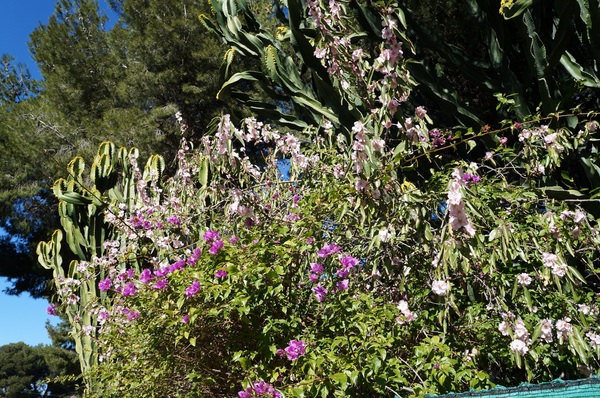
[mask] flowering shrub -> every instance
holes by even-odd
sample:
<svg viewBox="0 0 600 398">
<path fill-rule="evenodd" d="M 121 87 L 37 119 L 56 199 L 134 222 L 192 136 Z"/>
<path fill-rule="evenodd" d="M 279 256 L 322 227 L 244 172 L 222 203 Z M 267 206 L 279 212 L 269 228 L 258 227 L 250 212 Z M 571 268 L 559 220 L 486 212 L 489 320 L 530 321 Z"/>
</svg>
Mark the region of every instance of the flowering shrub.
<svg viewBox="0 0 600 398">
<path fill-rule="evenodd" d="M 425 108 L 414 109 L 414 117 L 404 116 L 398 107 L 408 94 L 409 79 L 403 67 L 398 17 L 387 6 L 381 9 L 382 42 L 372 63 L 346 38 L 345 2 L 308 2 L 308 11 L 321 31 L 315 52 L 347 96 L 359 95 L 375 107 L 348 131 L 337 131 L 328 120 L 299 132 L 284 132 L 251 118 L 236 126 L 226 114 L 196 148 L 182 141 L 176 176 L 160 185 L 148 181 L 139 185 L 136 200 L 126 204 L 114 198 L 102 213 L 113 238 L 104 241 L 102 254 L 73 265 L 69 278 L 56 279 L 63 307 L 82 308 L 89 317 L 82 330 L 95 339 L 100 363 L 87 371 L 99 386 L 96 396 L 235 396 L 243 397 L 421 395 L 517 383 L 524 380 L 538 381 L 598 372 L 599 353 L 597 289 L 598 222 L 575 201 L 553 200 L 536 184 L 542 173 L 549 176 L 568 154 L 595 134 L 595 124 L 583 122 L 577 135 L 564 128 L 552 132 L 539 121 L 527 121 L 517 129 L 512 124 L 502 130 L 448 134 L 430 128 Z M 99 294 L 78 304 L 83 281 Z M 541 131 L 537 142 L 518 139 L 524 128 Z M 458 155 L 477 146 L 482 154 L 467 162 Z"/>
</svg>

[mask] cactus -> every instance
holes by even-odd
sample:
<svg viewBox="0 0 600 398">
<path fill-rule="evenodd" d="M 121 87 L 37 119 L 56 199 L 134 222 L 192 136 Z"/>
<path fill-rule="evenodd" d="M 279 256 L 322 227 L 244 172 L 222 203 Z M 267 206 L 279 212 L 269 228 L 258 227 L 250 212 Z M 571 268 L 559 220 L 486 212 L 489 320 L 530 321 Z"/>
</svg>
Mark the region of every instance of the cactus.
<svg viewBox="0 0 600 398">
<path fill-rule="evenodd" d="M 80 157 L 74 158 L 67 167 L 68 178 L 56 180 L 52 190 L 59 201 L 58 208 L 62 229 L 54 232 L 50 241 L 39 243 L 37 248 L 38 260 L 43 267 L 53 270 L 54 281 L 58 291 L 64 287 L 62 282 L 71 278 L 82 282 L 76 288 L 77 302 L 68 302 L 62 296 L 64 309 L 72 328 L 72 333 L 88 392 L 92 392 L 93 386 L 86 373 L 98 363 L 98 347 L 96 343 L 97 318 L 89 311 L 89 306 L 96 302 L 105 303 L 109 299 L 106 294 L 100 295 L 97 286 L 99 281 L 105 278 L 104 271 L 97 272 L 91 277 L 85 277 L 78 269 L 77 265 L 83 261 L 92 262 L 94 258 L 104 256 L 104 241 L 118 239 L 117 233 L 104 219 L 105 212 L 110 204 L 122 203 L 131 211 L 142 199 L 143 193 L 138 190 L 137 182 L 141 179 L 149 181 L 153 178 L 160 179 L 165 166 L 162 157 L 155 155 L 150 158 L 142 175 L 131 165 L 130 157 L 138 158 L 139 153 L 137 149 L 120 148 L 117 152 L 114 143 L 104 142 L 100 146 L 87 176 L 85 174 L 85 161 Z M 79 259 L 71 261 L 67 269 L 62 265 L 61 246 L 64 237 L 70 250 Z M 128 265 L 134 268 L 138 265 L 134 262 Z"/>
</svg>

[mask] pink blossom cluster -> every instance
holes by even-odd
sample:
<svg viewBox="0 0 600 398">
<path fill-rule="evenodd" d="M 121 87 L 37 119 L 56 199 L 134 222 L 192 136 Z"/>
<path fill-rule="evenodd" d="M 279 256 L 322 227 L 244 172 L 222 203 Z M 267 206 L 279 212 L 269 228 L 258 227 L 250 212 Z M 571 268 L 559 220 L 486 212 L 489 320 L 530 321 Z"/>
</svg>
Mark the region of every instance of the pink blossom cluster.
<svg viewBox="0 0 600 398">
<path fill-rule="evenodd" d="M 335 287 L 331 291 L 324 286 L 321 282 L 322 277 L 325 275 L 325 267 L 319 263 L 310 263 L 310 271 L 309 279 L 314 283 L 318 283 L 311 289 L 319 302 L 323 302 L 328 294 L 348 290 L 350 281 L 348 278 L 352 270 L 359 264 L 359 260 L 349 255 L 341 253 L 341 248 L 334 243 L 327 243 L 318 251 L 317 256 L 321 258 L 326 258 L 339 253 L 340 254 L 339 258 L 340 266 L 336 268 L 335 274 L 336 276 Z"/>
<path fill-rule="evenodd" d="M 581 229 L 582 225 L 587 219 L 586 215 L 583 211 L 579 210 L 575 211 L 576 212 L 566 210 L 560 213 L 560 218 L 565 222 L 572 220 L 575 224 L 571 231 L 572 237 L 578 238 L 581 234 Z"/>
<path fill-rule="evenodd" d="M 569 317 L 562 319 L 556 321 L 555 326 L 557 337 L 562 341 L 563 339 L 567 338 L 574 333 L 573 326 L 570 322 L 571 320 Z"/>
<path fill-rule="evenodd" d="M 409 309 L 408 302 L 404 300 L 400 300 L 400 301 L 397 307 L 400 311 L 401 315 L 396 318 L 397 323 L 401 325 L 405 323 L 410 323 L 414 321 L 417 317 L 416 314 Z"/>
<path fill-rule="evenodd" d="M 269 398 L 283 398 L 283 395 L 278 391 L 270 384 L 266 382 L 262 381 L 257 381 L 253 383 L 253 385 L 248 387 L 244 390 L 238 392 L 238 398 L 252 398 L 256 397 Z"/>
<path fill-rule="evenodd" d="M 558 143 L 559 132 L 550 130 L 547 125 L 542 125 L 537 128 L 527 129 L 522 129 L 519 134 L 518 140 L 526 144 L 533 144 L 537 142 L 543 143 L 546 149 L 553 149 L 558 152 L 564 151 L 564 147 Z"/>
<path fill-rule="evenodd" d="M 567 265 L 561 260 L 559 258 L 556 254 L 547 252 L 542 252 L 542 260 L 544 267 L 551 268 L 552 270 L 552 274 L 556 276 L 561 277 L 565 276 L 567 269 Z"/>
<path fill-rule="evenodd" d="M 433 293 L 440 296 L 445 296 L 448 292 L 450 289 L 450 285 L 447 281 L 441 280 L 436 280 L 432 282 L 431 287 Z"/>
<path fill-rule="evenodd" d="M 586 333 L 586 337 L 588 337 L 590 346 L 594 349 L 600 347 L 600 335 L 591 331 L 590 331 Z"/>
<path fill-rule="evenodd" d="M 355 173 L 360 174 L 363 170 L 363 164 L 367 159 L 367 154 L 365 149 L 366 139 L 366 129 L 363 123 L 359 121 L 356 121 L 352 129 L 355 135 L 354 143 L 352 148 L 353 150 L 352 157 L 354 168 Z"/>
<path fill-rule="evenodd" d="M 300 356 L 304 356 L 306 352 L 306 346 L 307 346 L 306 342 L 302 340 L 298 340 L 294 339 L 289 342 L 288 346 L 284 349 L 278 349 L 277 351 L 278 355 L 282 356 L 286 356 L 288 360 L 293 361 L 297 360 Z"/>
<path fill-rule="evenodd" d="M 462 171 L 456 169 L 452 174 L 453 180 L 452 180 L 448 194 L 448 208 L 450 225 L 454 231 L 458 231 L 464 228 L 465 233 L 472 237 L 475 235 L 476 231 L 469 218 L 466 212 L 462 194 L 462 188 L 465 184 Z"/>
<path fill-rule="evenodd" d="M 510 345 L 510 349 L 514 352 L 519 354 L 522 356 L 528 352 L 531 341 L 530 334 L 521 318 L 515 319 L 517 320 L 511 323 L 511 319 L 515 316 L 511 314 L 503 314 L 505 320 L 499 324 L 499 330 L 503 336 L 511 336 L 513 340 Z"/>
<path fill-rule="evenodd" d="M 368 56 L 362 48 L 353 45 L 349 38 L 348 24 L 341 21 L 346 17 L 339 1 L 330 0 L 328 7 L 322 6 L 320 1 L 307 1 L 308 13 L 315 22 L 323 40 L 316 48 L 314 54 L 316 58 L 323 60 L 329 74 L 334 77 L 339 84 L 341 89 L 347 91 L 354 89 L 360 91 L 351 95 L 359 95 L 371 105 L 372 112 L 386 129 L 392 128 L 399 105 L 407 100 L 408 96 L 409 77 L 402 69 L 400 61 L 403 59 L 402 42 L 397 38 L 398 20 L 394 14 L 395 10 L 390 7 L 381 10 L 384 16 L 381 26 L 381 35 L 384 40 L 378 48 L 379 54 L 372 62 L 368 61 Z M 425 114 L 420 108 L 419 115 L 424 118 Z"/>
</svg>

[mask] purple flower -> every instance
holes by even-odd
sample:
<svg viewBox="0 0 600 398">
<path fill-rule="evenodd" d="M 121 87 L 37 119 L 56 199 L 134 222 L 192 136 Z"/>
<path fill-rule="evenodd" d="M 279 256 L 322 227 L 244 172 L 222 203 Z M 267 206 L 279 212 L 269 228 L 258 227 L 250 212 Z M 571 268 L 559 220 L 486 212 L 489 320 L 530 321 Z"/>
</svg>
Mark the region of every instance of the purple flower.
<svg viewBox="0 0 600 398">
<path fill-rule="evenodd" d="M 229 239 L 229 243 L 234 244 L 238 242 L 239 238 L 236 236 L 234 236 Z"/>
<path fill-rule="evenodd" d="M 174 215 L 168 218 L 167 217 L 167 222 L 171 223 L 172 224 L 177 226 L 181 225 L 181 222 L 177 216 L 178 215 Z"/>
<path fill-rule="evenodd" d="M 204 232 L 203 239 L 208 242 L 209 242 L 219 238 L 219 234 L 217 231 L 211 230 L 209 229 L 205 234 Z"/>
<path fill-rule="evenodd" d="M 138 293 L 137 292 L 135 288 L 135 284 L 132 282 L 128 282 L 124 287 L 122 291 L 122 295 L 125 296 L 134 296 Z"/>
<path fill-rule="evenodd" d="M 338 268 L 337 271 L 337 276 L 341 278 L 347 278 L 349 275 L 349 270 L 345 268 Z"/>
<path fill-rule="evenodd" d="M 146 284 L 148 283 L 154 278 L 150 269 L 145 269 L 141 272 L 140 277 L 140 282 L 144 284 Z"/>
<path fill-rule="evenodd" d="M 215 278 L 220 279 L 218 278 L 223 278 L 227 277 L 228 273 L 227 271 L 223 269 L 219 269 L 215 274 Z"/>
<path fill-rule="evenodd" d="M 297 360 L 301 356 L 305 355 L 306 349 L 306 342 L 299 340 L 290 340 L 288 347 L 284 350 L 287 355 L 287 358 L 292 361 Z"/>
<path fill-rule="evenodd" d="M 200 257 L 202 253 L 201 249 L 199 248 L 197 248 L 192 251 L 192 255 L 187 259 L 187 264 L 191 266 L 193 266 L 196 264 Z"/>
<path fill-rule="evenodd" d="M 190 319 L 189 315 L 186 315 L 182 317 L 182 322 L 185 324 L 189 323 L 189 317 Z"/>
<path fill-rule="evenodd" d="M 200 284 L 198 281 L 194 281 L 189 287 L 185 289 L 184 293 L 185 293 L 186 298 L 189 298 L 197 294 L 200 289 Z"/>
<path fill-rule="evenodd" d="M 336 285 L 338 291 L 344 291 L 348 289 L 349 281 L 348 279 L 344 279 L 344 280 L 337 282 Z"/>
<path fill-rule="evenodd" d="M 294 195 L 292 199 L 294 204 L 297 204 L 300 200 L 300 196 L 296 194 L 297 195 Z"/>
<path fill-rule="evenodd" d="M 132 321 L 138 319 L 140 315 L 140 312 L 136 310 L 130 310 L 129 308 L 125 308 L 124 310 L 123 308 L 123 314 L 126 315 L 128 321 Z"/>
<path fill-rule="evenodd" d="M 267 398 L 282 398 L 281 393 L 276 390 L 272 385 L 263 381 L 258 381 L 253 383 L 253 385 L 248 387 L 244 390 L 238 392 L 238 397 L 241 398 L 262 397 Z"/>
<path fill-rule="evenodd" d="M 317 282 L 319 279 L 319 275 L 312 273 L 309 275 L 309 279 L 312 281 L 310 282 Z"/>
<path fill-rule="evenodd" d="M 324 258 L 337 253 L 341 250 L 341 247 L 337 246 L 334 242 L 329 244 L 325 244 L 322 249 L 317 252 L 319 253 L 317 253 L 319 257 Z"/>
<path fill-rule="evenodd" d="M 155 284 L 151 287 L 154 289 L 156 289 L 160 290 L 164 288 L 168 285 L 168 283 L 167 279 L 163 278 L 158 280 L 157 280 Z"/>
<path fill-rule="evenodd" d="M 313 244 L 315 240 L 313 237 L 309 237 L 307 240 L 307 244 Z"/>
<path fill-rule="evenodd" d="M 356 258 L 353 257 L 348 255 L 344 255 L 340 260 L 340 262 L 344 268 L 349 269 L 350 269 L 356 266 L 359 262 Z"/>
<path fill-rule="evenodd" d="M 322 274 L 324 271 L 324 266 L 318 263 L 310 263 L 310 266 L 311 272 L 318 274 Z"/>
<path fill-rule="evenodd" d="M 181 259 L 180 259 L 170 266 L 170 272 L 175 272 L 173 271 L 179 270 L 185 268 L 186 262 L 185 260 Z"/>
<path fill-rule="evenodd" d="M 319 302 L 322 302 L 325 298 L 328 292 L 328 290 L 320 284 L 318 284 L 318 285 L 312 288 L 312 290 L 315 294 L 316 297 Z"/>
<path fill-rule="evenodd" d="M 219 250 L 223 248 L 224 244 L 222 240 L 216 239 L 212 244 L 209 250 L 209 253 L 216 255 L 219 251 Z"/>
<path fill-rule="evenodd" d="M 109 278 L 105 278 L 107 279 L 101 280 L 98 284 L 98 288 L 99 286 L 100 291 L 104 292 L 110 289 L 112 284 L 112 280 Z"/>
<path fill-rule="evenodd" d="M 46 311 L 48 315 L 55 316 L 57 315 L 57 307 L 55 304 L 51 304 L 51 305 L 47 307 Z"/>
</svg>

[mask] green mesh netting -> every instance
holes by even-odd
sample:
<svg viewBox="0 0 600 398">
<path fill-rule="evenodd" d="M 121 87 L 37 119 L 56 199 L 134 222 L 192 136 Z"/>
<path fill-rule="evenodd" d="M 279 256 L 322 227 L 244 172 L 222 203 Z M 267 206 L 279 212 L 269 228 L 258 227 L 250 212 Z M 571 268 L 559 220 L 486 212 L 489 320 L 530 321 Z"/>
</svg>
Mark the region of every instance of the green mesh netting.
<svg viewBox="0 0 600 398">
<path fill-rule="evenodd" d="M 514 398 L 600 398 L 600 377 L 591 377 L 587 379 L 569 381 L 565 381 L 558 379 L 551 382 L 536 384 L 529 384 L 525 383 L 517 387 L 506 388 L 499 386 L 491 390 L 462 393 L 455 393 L 437 396 L 439 398 L 443 397 L 452 398 L 475 397 Z"/>
</svg>

